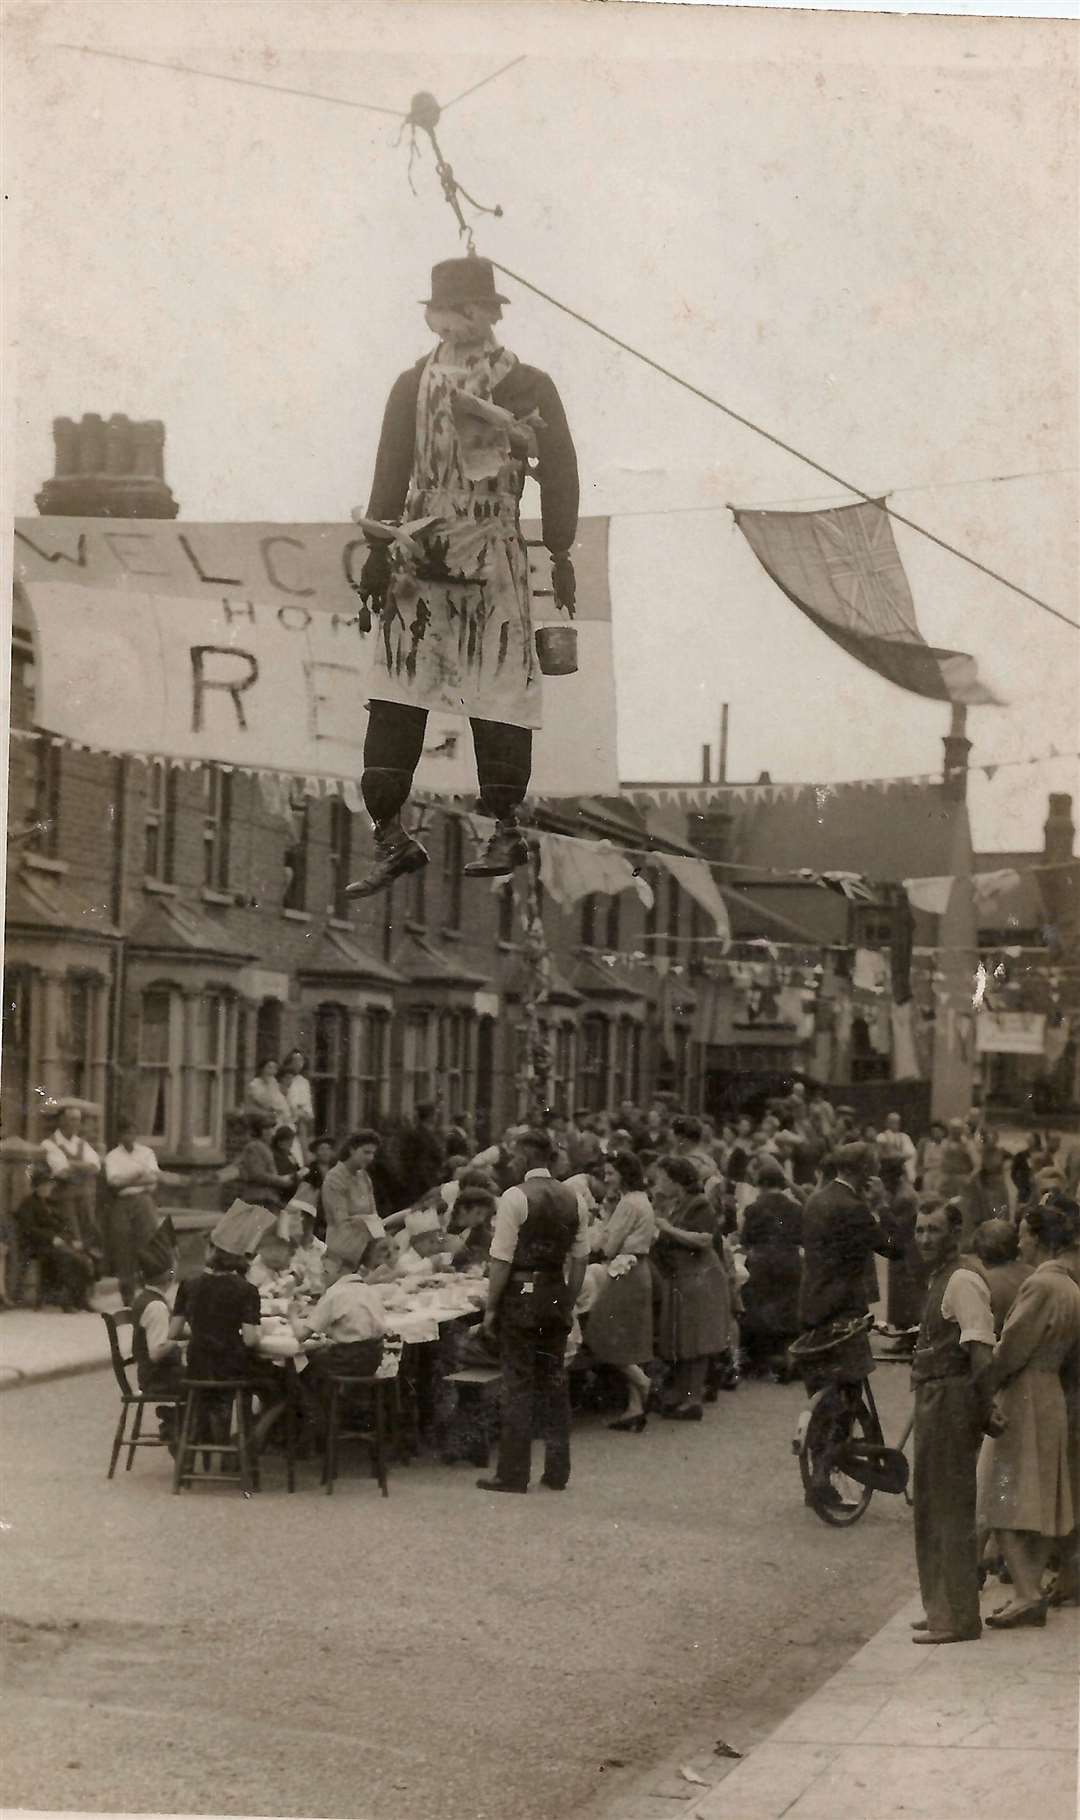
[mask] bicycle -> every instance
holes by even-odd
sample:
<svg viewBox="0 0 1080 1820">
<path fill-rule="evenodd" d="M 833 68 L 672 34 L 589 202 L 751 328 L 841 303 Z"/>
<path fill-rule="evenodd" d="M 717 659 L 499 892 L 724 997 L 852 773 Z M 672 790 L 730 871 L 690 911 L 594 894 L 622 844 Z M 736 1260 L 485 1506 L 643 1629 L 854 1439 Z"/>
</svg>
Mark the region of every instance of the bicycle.
<svg viewBox="0 0 1080 1820">
<path fill-rule="evenodd" d="M 827 1383 L 812 1394 L 808 1407 L 801 1414 L 792 1448 L 798 1459 L 806 1504 L 829 1526 L 850 1527 L 865 1514 L 875 1490 L 911 1499 L 908 1493 L 909 1464 L 903 1448 L 912 1429 L 910 1420 L 897 1447 L 887 1446 L 868 1377 L 856 1381 Z M 804 1336 L 789 1348 L 793 1363 L 814 1372 L 829 1365 L 829 1355 L 868 1331 L 874 1323 L 869 1315 L 856 1321 L 836 1322 Z"/>
</svg>

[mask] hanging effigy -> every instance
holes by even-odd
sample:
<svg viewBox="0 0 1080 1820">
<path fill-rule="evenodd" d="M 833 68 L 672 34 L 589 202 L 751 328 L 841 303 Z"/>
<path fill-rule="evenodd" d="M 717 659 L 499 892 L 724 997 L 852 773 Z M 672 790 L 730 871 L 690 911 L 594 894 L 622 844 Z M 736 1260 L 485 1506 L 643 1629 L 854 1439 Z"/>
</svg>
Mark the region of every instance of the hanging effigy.
<svg viewBox="0 0 1080 1820">
<path fill-rule="evenodd" d="M 541 723 L 541 671 L 548 646 L 569 641 L 536 635 L 532 621 L 527 553 L 519 516 L 523 486 L 530 475 L 540 483 L 542 539 L 551 556 L 554 606 L 572 619 L 576 603 L 576 577 L 570 552 L 577 532 L 579 486 L 575 451 L 557 389 L 547 374 L 523 363 L 495 337 L 506 298 L 496 290 L 491 262 L 471 255 L 436 264 L 424 313 L 438 345 L 396 381 L 386 406 L 369 506 L 359 520 L 372 545 L 360 578 L 361 622 L 374 642 L 361 790 L 375 829 L 376 860 L 366 876 L 349 886 L 350 896 L 367 897 L 427 864 L 427 852 L 401 821 L 422 749 L 428 711 L 466 714 L 472 727 L 481 810 L 497 822 L 482 854 L 464 868 L 472 876 L 506 876 L 528 858 L 516 817 L 532 777 L 532 735 Z M 577 663 L 565 648 L 548 670 L 574 670 Z"/>
</svg>

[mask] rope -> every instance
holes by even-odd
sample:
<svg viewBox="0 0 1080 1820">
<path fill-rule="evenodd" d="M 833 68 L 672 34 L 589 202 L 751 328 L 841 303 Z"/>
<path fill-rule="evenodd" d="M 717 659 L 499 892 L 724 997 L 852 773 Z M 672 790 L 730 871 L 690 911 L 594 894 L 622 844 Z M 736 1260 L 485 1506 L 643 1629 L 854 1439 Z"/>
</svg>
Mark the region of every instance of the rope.
<svg viewBox="0 0 1080 1820">
<path fill-rule="evenodd" d="M 65 49 L 82 54 L 214 80 L 290 96 L 311 99 L 326 103 L 400 119 L 404 117 L 401 110 L 297 88 L 268 83 L 255 79 L 195 69 L 181 64 L 163 62 L 129 54 L 72 44 L 58 44 L 55 48 Z"/>
<path fill-rule="evenodd" d="M 904 515 L 895 511 L 876 497 L 836 473 L 611 332 L 494 259 L 491 264 L 502 274 L 712 407 L 824 476 L 837 485 L 877 508 L 908 528 L 1073 629 L 1080 631 L 1080 622 L 1071 619 L 1053 606 Z"/>
</svg>

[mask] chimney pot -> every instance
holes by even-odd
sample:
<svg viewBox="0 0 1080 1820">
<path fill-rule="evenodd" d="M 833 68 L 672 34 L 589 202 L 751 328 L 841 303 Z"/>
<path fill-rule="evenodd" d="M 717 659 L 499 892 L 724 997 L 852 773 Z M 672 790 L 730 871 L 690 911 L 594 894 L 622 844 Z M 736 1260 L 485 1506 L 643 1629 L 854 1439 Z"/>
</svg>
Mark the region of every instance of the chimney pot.
<svg viewBox="0 0 1080 1820">
<path fill-rule="evenodd" d="M 1075 830 L 1072 811 L 1072 795 L 1065 793 L 1050 793 L 1048 801 L 1048 813 L 1044 828 L 1044 858 L 1047 863 L 1058 864 L 1071 861 L 1074 855 Z"/>
</svg>

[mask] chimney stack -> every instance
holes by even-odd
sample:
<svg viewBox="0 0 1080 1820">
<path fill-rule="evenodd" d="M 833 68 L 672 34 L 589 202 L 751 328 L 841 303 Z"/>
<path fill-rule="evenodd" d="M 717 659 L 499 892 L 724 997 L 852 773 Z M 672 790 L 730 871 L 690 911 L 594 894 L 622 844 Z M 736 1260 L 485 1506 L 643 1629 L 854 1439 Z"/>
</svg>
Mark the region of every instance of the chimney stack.
<svg viewBox="0 0 1080 1820">
<path fill-rule="evenodd" d="M 1044 828 L 1044 861 L 1048 864 L 1058 864 L 1071 861 L 1074 855 L 1075 828 L 1073 820 L 1071 795 L 1062 793 L 1050 793 L 1049 798 L 1048 813 Z"/>
<path fill-rule="evenodd" d="M 180 508 L 164 478 L 164 424 L 155 420 L 133 422 L 122 414 L 114 414 L 106 423 L 98 413 L 86 413 L 78 424 L 69 418 L 54 418 L 55 472 L 35 497 L 41 515 L 93 517 L 173 519 Z"/>
<path fill-rule="evenodd" d="M 950 800 L 961 802 L 966 801 L 967 791 L 968 759 L 972 743 L 966 736 L 966 707 L 955 702 L 952 706 L 950 732 L 944 738 L 943 795 Z"/>
</svg>

